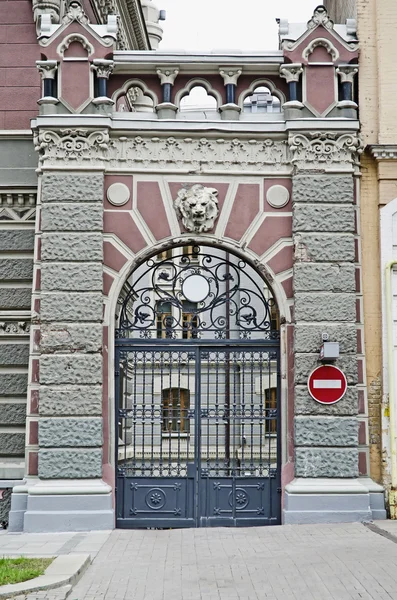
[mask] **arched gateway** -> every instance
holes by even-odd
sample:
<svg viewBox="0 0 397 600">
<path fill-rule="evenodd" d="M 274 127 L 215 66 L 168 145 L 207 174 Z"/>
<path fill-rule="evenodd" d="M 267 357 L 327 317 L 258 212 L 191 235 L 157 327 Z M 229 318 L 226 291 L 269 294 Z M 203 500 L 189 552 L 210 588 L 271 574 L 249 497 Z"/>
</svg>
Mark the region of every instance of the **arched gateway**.
<svg viewBox="0 0 397 600">
<path fill-rule="evenodd" d="M 116 401 L 117 526 L 122 527 L 186 527 L 220 525 L 255 525 L 280 523 L 280 384 L 279 313 L 271 291 L 255 269 L 236 256 L 224 250 L 205 246 L 182 246 L 159 253 L 139 266 L 127 279 L 119 298 L 115 339 Z"/>
</svg>

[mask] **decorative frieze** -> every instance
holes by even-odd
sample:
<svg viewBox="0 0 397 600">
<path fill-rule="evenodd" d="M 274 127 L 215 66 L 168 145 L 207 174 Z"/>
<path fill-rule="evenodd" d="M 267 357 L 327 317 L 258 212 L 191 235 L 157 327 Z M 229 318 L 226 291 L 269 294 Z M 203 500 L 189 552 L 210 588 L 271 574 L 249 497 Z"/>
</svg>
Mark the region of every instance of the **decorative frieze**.
<svg viewBox="0 0 397 600">
<path fill-rule="evenodd" d="M 234 172 L 260 170 L 275 172 L 286 169 L 292 160 L 286 140 L 258 139 L 190 138 L 138 136 L 129 138 L 125 136 L 115 139 L 110 139 L 107 130 L 65 129 L 60 131 L 41 130 L 35 134 L 35 148 L 40 153 L 40 164 L 63 164 L 68 161 L 84 163 L 93 159 L 109 168 L 121 166 L 139 170 L 169 170 L 197 171 L 201 170 Z"/>
<path fill-rule="evenodd" d="M 48 130 L 42 130 L 34 135 L 34 142 L 35 148 L 40 156 L 40 163 L 50 160 L 54 162 L 67 160 L 72 161 L 78 161 L 91 160 L 95 158 L 103 159 L 109 147 L 109 135 L 107 130 L 100 130 L 92 131 L 85 129 L 61 129 L 57 132 Z"/>
<path fill-rule="evenodd" d="M 326 168 L 341 170 L 352 170 L 363 148 L 361 140 L 356 132 L 343 133 L 333 132 L 291 133 L 289 140 L 225 138 L 160 137 L 144 136 L 110 138 L 108 130 L 71 129 L 61 129 L 56 131 L 44 130 L 34 133 L 35 149 L 40 153 L 40 165 L 58 165 L 70 161 L 76 164 L 96 159 L 98 165 L 110 168 L 121 166 L 142 171 L 149 170 L 220 171 L 233 172 L 265 170 L 271 172 L 289 169 L 293 166 L 303 169 Z"/>
<path fill-rule="evenodd" d="M 290 135 L 289 142 L 292 153 L 292 163 L 300 169 L 308 169 L 330 167 L 335 167 L 339 170 L 351 170 L 353 166 L 357 164 L 359 155 L 363 149 L 363 145 L 361 140 L 357 133 L 348 133 L 340 134 L 332 132 L 314 132 L 310 133 L 298 133 Z"/>
<path fill-rule="evenodd" d="M 0 337 L 9 336 L 29 336 L 30 332 L 31 325 L 29 321 L 0 321 Z"/>
</svg>

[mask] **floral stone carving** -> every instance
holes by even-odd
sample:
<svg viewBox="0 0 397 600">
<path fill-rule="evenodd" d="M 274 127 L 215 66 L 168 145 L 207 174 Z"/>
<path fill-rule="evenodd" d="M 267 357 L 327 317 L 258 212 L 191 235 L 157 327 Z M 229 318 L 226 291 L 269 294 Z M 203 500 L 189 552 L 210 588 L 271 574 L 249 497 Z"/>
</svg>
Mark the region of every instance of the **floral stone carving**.
<svg viewBox="0 0 397 600">
<path fill-rule="evenodd" d="M 214 226 L 215 221 L 219 215 L 218 198 L 218 189 L 205 187 L 200 184 L 196 184 L 189 188 L 182 188 L 178 193 L 174 205 L 177 214 L 182 220 L 183 225 L 187 231 L 199 233 L 210 231 Z"/>
</svg>

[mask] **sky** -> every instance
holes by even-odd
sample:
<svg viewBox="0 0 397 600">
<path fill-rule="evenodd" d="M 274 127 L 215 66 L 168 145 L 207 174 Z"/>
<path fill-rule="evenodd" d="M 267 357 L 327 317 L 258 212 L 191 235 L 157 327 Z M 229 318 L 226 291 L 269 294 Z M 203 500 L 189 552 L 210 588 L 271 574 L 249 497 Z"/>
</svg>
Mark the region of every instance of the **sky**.
<svg viewBox="0 0 397 600">
<path fill-rule="evenodd" d="M 286 18 L 291 22 L 307 22 L 312 15 L 314 8 L 322 2 L 318 0 L 153 0 L 159 9 L 166 9 L 167 16 L 166 21 L 161 23 L 164 29 L 164 35 L 159 50 L 177 49 L 190 50 L 244 50 L 265 51 L 278 49 L 278 29 L 275 18 Z"/>
</svg>

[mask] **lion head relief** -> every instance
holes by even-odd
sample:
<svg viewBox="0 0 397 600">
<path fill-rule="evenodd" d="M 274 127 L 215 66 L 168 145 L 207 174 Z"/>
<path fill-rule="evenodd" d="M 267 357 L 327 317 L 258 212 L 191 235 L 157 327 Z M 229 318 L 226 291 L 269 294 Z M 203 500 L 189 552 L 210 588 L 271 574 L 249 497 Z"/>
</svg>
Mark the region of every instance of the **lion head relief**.
<svg viewBox="0 0 397 600">
<path fill-rule="evenodd" d="M 182 220 L 184 226 L 187 231 L 202 233 L 213 229 L 215 221 L 219 214 L 218 201 L 218 189 L 205 187 L 200 184 L 196 184 L 191 187 L 179 190 L 174 204 L 177 214 Z"/>
</svg>

